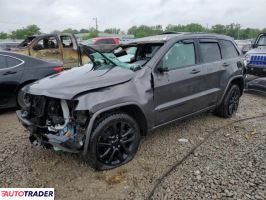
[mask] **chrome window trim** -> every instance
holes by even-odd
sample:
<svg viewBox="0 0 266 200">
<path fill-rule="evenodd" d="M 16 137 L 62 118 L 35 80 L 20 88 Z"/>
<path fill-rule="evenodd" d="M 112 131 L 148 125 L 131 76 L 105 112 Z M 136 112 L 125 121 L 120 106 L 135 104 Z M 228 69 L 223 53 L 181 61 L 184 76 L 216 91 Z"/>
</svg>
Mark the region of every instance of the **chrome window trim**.
<svg viewBox="0 0 266 200">
<path fill-rule="evenodd" d="M 3 56 L 12 58 L 20 61 L 21 63 L 18 64 L 14 66 L 1 69 L 0 70 L 0 71 L 5 70 L 11 69 L 21 66 L 19 65 L 23 65 L 25 62 L 25 61 L 13 56 L 2 54 L 0 52 L 0 56 Z"/>
</svg>

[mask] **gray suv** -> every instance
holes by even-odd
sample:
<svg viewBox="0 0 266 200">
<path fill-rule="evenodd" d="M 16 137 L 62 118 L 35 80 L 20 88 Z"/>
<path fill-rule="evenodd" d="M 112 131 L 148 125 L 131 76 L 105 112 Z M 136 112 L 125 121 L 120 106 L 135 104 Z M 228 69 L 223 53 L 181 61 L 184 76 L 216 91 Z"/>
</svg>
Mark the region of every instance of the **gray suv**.
<svg viewBox="0 0 266 200">
<path fill-rule="evenodd" d="M 29 138 L 33 144 L 38 145 L 58 151 L 64 151 L 82 154 L 92 167 L 99 170 L 111 169 L 124 164 L 131 160 L 137 152 L 141 137 L 149 131 L 170 123 L 207 111 L 212 111 L 219 116 L 227 118 L 232 116 L 237 110 L 240 98 L 243 93 L 245 70 L 241 54 L 233 40 L 229 37 L 219 35 L 199 33 L 171 33 L 137 39 L 114 49 L 111 53 L 101 53 L 89 47 L 83 46 L 82 51 L 92 59 L 88 65 L 72 69 L 43 79 L 23 89 L 25 96 L 25 107 L 17 111 L 17 115 L 22 124 L 29 130 Z"/>
</svg>

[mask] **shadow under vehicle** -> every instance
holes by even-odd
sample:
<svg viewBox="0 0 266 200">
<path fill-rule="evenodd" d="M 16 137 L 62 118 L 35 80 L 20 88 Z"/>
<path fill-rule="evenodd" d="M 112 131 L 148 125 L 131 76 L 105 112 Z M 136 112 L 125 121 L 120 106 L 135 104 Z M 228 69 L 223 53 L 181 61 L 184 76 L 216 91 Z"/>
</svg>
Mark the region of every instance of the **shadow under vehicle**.
<svg viewBox="0 0 266 200">
<path fill-rule="evenodd" d="M 245 71 L 242 55 L 231 37 L 206 33 L 185 33 L 179 34 L 171 33 L 137 39 L 126 44 L 121 45 L 111 53 L 101 53 L 89 47 L 85 47 L 84 51 L 92 59 L 91 68 L 85 67 L 74 68 L 64 72 L 41 80 L 23 89 L 28 98 L 27 106 L 17 111 L 17 115 L 22 124 L 29 130 L 30 141 L 34 144 L 58 150 L 82 154 L 92 167 L 99 170 L 111 169 L 123 165 L 132 159 L 136 153 L 140 142 L 140 138 L 149 131 L 172 122 L 177 121 L 207 111 L 212 111 L 219 116 L 227 118 L 232 116 L 237 110 L 240 98 L 243 92 Z M 131 54 L 122 62 L 121 57 L 126 55 Z"/>
</svg>

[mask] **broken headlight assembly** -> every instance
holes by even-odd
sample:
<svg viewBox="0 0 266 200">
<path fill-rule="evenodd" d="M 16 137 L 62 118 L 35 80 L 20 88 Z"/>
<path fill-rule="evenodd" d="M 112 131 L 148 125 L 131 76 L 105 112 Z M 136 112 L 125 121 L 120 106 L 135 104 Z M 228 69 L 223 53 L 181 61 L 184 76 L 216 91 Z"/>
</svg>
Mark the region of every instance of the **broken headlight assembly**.
<svg viewBox="0 0 266 200">
<path fill-rule="evenodd" d="M 89 111 L 74 111 L 79 101 L 73 100 L 62 100 L 53 98 L 49 98 L 42 96 L 32 96 L 31 101 L 31 105 L 29 109 L 29 113 L 27 117 L 34 125 L 37 129 L 32 129 L 30 139 L 33 144 L 46 146 L 47 147 L 51 147 L 58 152 L 59 150 L 76 153 L 82 149 L 84 144 L 86 127 L 89 120 Z"/>
</svg>

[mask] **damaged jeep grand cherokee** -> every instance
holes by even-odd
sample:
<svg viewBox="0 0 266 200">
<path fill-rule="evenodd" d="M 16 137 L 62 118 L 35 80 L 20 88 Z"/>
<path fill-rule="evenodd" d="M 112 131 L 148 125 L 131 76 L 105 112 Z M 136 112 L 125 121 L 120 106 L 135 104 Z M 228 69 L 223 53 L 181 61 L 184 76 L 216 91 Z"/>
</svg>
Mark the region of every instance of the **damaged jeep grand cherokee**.
<svg viewBox="0 0 266 200">
<path fill-rule="evenodd" d="M 111 169 L 124 164 L 131 160 L 137 152 L 141 137 L 151 130 L 161 126 L 202 112 L 211 111 L 222 117 L 230 117 L 237 111 L 239 100 L 244 88 L 244 65 L 241 55 L 234 42 L 230 37 L 211 34 L 170 33 L 138 39 L 120 46 L 111 53 L 100 53 L 89 47 L 83 49 L 91 59 L 91 65 L 72 69 L 43 79 L 23 89 L 25 93 L 25 107 L 17 111 L 17 115 L 22 124 L 29 130 L 30 140 L 33 144 L 42 146 L 58 151 L 63 151 L 82 154 L 92 167 L 99 170 Z"/>
</svg>

